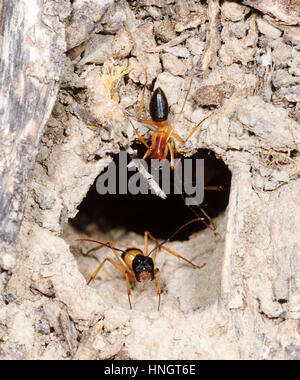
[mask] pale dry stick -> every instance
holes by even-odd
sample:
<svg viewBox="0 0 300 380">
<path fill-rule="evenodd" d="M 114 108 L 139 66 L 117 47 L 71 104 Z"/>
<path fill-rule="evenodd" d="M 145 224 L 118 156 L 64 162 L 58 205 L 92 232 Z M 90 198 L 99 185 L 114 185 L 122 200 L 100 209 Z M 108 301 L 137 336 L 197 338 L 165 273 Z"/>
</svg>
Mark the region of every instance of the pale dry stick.
<svg viewBox="0 0 300 380">
<path fill-rule="evenodd" d="M 156 195 L 163 199 L 167 199 L 167 196 L 159 186 L 152 175 L 148 172 L 146 168 L 141 164 L 140 160 L 133 159 L 127 166 L 129 168 L 136 167 L 141 175 L 144 177 L 147 182 L 149 187 L 153 190 Z"/>
<path fill-rule="evenodd" d="M 219 8 L 220 8 L 218 0 L 208 0 L 208 7 L 209 29 L 209 36 L 206 43 L 206 51 L 201 59 L 198 63 L 198 73 L 205 73 L 210 66 L 214 57 L 219 49 L 221 44 L 220 34 L 218 28 L 218 22 Z"/>
</svg>

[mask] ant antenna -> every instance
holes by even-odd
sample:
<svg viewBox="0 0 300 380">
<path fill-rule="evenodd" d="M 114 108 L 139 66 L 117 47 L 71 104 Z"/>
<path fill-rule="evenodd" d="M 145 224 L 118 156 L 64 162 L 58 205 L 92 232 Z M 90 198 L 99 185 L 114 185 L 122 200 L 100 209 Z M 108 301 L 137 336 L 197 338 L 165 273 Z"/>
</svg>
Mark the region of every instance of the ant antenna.
<svg viewBox="0 0 300 380">
<path fill-rule="evenodd" d="M 153 251 L 154 252 L 157 248 L 158 249 L 163 245 L 169 241 L 179 232 L 184 228 L 192 223 L 196 222 L 197 221 L 202 221 L 203 223 L 203 218 L 198 217 L 198 218 L 191 220 L 187 222 L 175 231 L 170 237 L 166 239 L 162 242 L 158 244 L 155 248 L 152 249 L 148 255 L 149 257 Z"/>
<path fill-rule="evenodd" d="M 108 243 L 104 243 L 99 241 L 87 238 L 82 238 L 80 239 L 76 239 L 76 241 L 85 241 L 94 242 L 99 244 L 103 246 L 105 246 L 113 250 L 114 250 L 124 253 L 134 256 L 134 255 L 129 252 L 112 246 Z"/>
<path fill-rule="evenodd" d="M 190 92 L 193 80 L 193 78 L 191 78 L 190 81 L 184 101 L 180 111 L 173 125 L 175 126 L 181 118 L 183 113 L 184 108 L 189 94 Z"/>
</svg>

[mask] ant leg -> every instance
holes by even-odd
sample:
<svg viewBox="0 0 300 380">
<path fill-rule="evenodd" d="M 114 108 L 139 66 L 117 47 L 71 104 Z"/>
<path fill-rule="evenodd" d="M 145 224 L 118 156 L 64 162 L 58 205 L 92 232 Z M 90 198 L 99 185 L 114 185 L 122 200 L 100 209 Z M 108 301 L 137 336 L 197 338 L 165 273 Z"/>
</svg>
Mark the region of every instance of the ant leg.
<svg viewBox="0 0 300 380">
<path fill-rule="evenodd" d="M 225 188 L 221 185 L 217 185 L 215 186 L 204 186 L 204 190 L 210 190 L 223 191 L 227 189 Z"/>
<path fill-rule="evenodd" d="M 130 309 L 132 309 L 131 298 L 130 300 L 131 292 L 129 278 L 127 270 L 123 268 L 123 266 L 118 265 L 115 261 L 109 258 L 105 258 L 94 273 L 92 275 L 90 279 L 87 283 L 88 286 L 90 284 L 92 280 L 94 280 L 102 268 L 106 261 L 108 261 L 112 264 L 113 264 L 116 269 L 125 276 L 126 283 L 127 289 L 128 298 Z"/>
<path fill-rule="evenodd" d="M 88 285 L 90 284 L 92 280 L 94 280 L 102 268 L 106 261 L 108 261 L 121 273 L 125 276 L 126 284 L 127 288 L 128 298 L 130 309 L 132 309 L 131 299 L 130 298 L 131 292 L 129 280 L 129 273 L 127 268 L 121 260 L 121 259 L 117 251 L 113 248 L 109 242 L 105 244 L 102 244 L 88 251 L 88 253 L 95 250 L 103 248 L 105 246 L 109 246 L 113 251 L 119 263 L 119 264 L 110 258 L 105 258 L 92 275 L 87 284 Z M 98 242 L 94 240 L 93 240 L 89 240 L 91 241 Z M 81 240 L 85 240 L 87 239 L 83 239 Z"/>
<path fill-rule="evenodd" d="M 215 113 L 213 112 L 199 122 L 193 129 L 187 138 L 184 142 L 184 144 L 189 140 L 196 131 L 199 126 L 206 120 L 210 117 L 214 115 Z"/>
<path fill-rule="evenodd" d="M 157 288 L 158 304 L 158 312 L 160 309 L 160 297 L 161 293 L 160 282 L 160 272 L 158 268 L 156 268 L 154 273 L 156 274 L 157 278 Z"/>
<path fill-rule="evenodd" d="M 173 133 L 173 127 L 170 125 L 168 125 L 167 135 L 166 140 L 167 144 L 166 144 L 164 153 L 164 157 L 167 157 L 168 153 L 168 151 L 170 151 L 171 163 L 171 169 L 174 170 L 174 151 L 173 146 L 172 144 L 168 142 L 171 136 L 176 138 L 175 133 Z M 177 136 L 180 138 L 178 135 Z"/>
<path fill-rule="evenodd" d="M 111 248 L 115 255 L 119 263 L 119 264 L 112 262 L 118 266 L 118 268 L 119 272 L 121 267 L 121 273 L 125 274 L 124 273 L 127 269 L 127 268 L 122 261 L 118 253 L 111 244 L 112 243 L 108 242 L 105 244 L 102 243 L 97 241 L 98 240 L 86 239 L 78 239 L 84 241 L 89 241 L 94 242 L 102 244 L 88 251 L 87 254 L 88 254 L 92 251 L 94 251 L 100 249 L 105 246 Z M 94 277 L 94 274 L 92 275 L 93 279 L 95 278 L 104 264 L 104 262 L 103 261 L 95 272 L 96 273 Z M 92 278 L 91 278 L 88 283 L 88 284 L 91 282 Z M 106 259 L 110 261 L 112 259 Z"/>
<path fill-rule="evenodd" d="M 170 152 L 171 162 L 171 169 L 174 170 L 174 150 L 171 144 L 169 143 L 168 142 L 167 146 Z"/>
<path fill-rule="evenodd" d="M 199 269 L 203 268 L 206 264 L 205 262 L 203 265 L 199 266 L 193 263 L 187 259 L 177 253 L 169 248 L 166 247 L 162 245 L 160 248 L 164 249 L 164 250 L 178 258 L 183 260 L 187 262 L 193 266 L 194 267 Z"/>
<path fill-rule="evenodd" d="M 120 266 L 118 264 L 119 268 L 121 266 L 121 270 L 119 269 L 119 271 L 123 274 L 124 274 L 126 282 L 128 297 L 128 298 L 130 309 L 132 309 L 132 306 L 130 298 L 131 293 L 129 279 L 128 271 L 126 267 L 121 260 L 121 259 L 117 251 L 111 247 L 120 264 Z"/>
<path fill-rule="evenodd" d="M 148 235 L 155 243 L 156 247 L 158 246 L 158 242 L 156 238 L 152 236 L 150 232 L 149 231 L 145 231 L 144 234 L 144 255 L 147 256 L 148 256 Z M 158 304 L 158 312 L 160 308 L 160 296 L 161 292 L 160 285 L 160 273 L 158 268 L 155 268 L 154 273 L 156 276 L 157 274 L 157 286 Z M 157 250 L 157 249 L 155 249 L 152 258 L 154 264 L 156 256 Z"/>
<path fill-rule="evenodd" d="M 137 130 L 133 124 L 129 118 L 129 120 L 133 128 L 134 129 L 137 136 L 140 142 L 146 146 L 148 150 L 149 148 L 150 150 L 150 147 L 143 138 L 138 132 Z"/>
<path fill-rule="evenodd" d="M 125 271 L 120 265 L 110 258 L 105 258 L 92 275 L 87 284 L 88 286 L 91 282 L 91 281 L 95 279 L 95 278 L 98 274 L 102 268 L 106 261 L 108 261 L 112 264 L 113 264 L 116 269 L 120 272 L 125 275 Z"/>
<path fill-rule="evenodd" d="M 129 120 L 139 140 L 142 144 L 146 146 L 147 150 L 143 158 L 144 161 L 152 152 L 152 147 L 149 146 L 143 138 L 138 132 L 137 129 L 136 129 L 131 121 L 132 120 Z"/>
<path fill-rule="evenodd" d="M 184 144 L 184 140 L 177 134 L 174 132 L 172 132 L 171 136 L 174 138 L 182 144 Z"/>
<path fill-rule="evenodd" d="M 157 137 L 158 133 L 156 132 L 154 132 L 152 136 L 151 147 L 150 146 L 148 150 L 145 154 L 143 158 L 144 161 L 154 150 L 155 150 Z"/>
<path fill-rule="evenodd" d="M 111 245 L 112 244 L 108 243 L 110 247 L 114 253 L 120 265 L 123 269 L 123 270 L 126 274 L 127 271 L 127 268 L 125 264 L 122 261 L 119 254 L 118 253 Z"/>
<path fill-rule="evenodd" d="M 128 298 L 130 309 L 131 310 L 132 310 L 132 306 L 130 297 L 131 295 L 130 283 L 129 282 L 128 272 L 127 271 L 123 274 L 125 275 L 127 290 Z"/>
<path fill-rule="evenodd" d="M 123 272 L 126 272 L 127 270 L 127 268 L 122 261 L 119 254 L 118 253 L 111 245 L 108 241 L 107 245 L 111 248 L 117 259 L 119 263 L 119 265 L 123 270 Z"/>
<path fill-rule="evenodd" d="M 141 136 L 140 136 L 139 140 L 140 139 L 144 144 L 148 148 L 144 156 L 143 155 L 143 160 L 147 159 L 152 152 L 154 148 L 156 143 L 157 134 L 155 131 L 152 136 L 152 140 L 151 147 L 145 142 Z"/>
<path fill-rule="evenodd" d="M 107 258 L 103 260 L 103 261 L 92 275 L 90 279 L 87 284 L 88 285 L 89 285 L 91 281 L 95 278 L 103 266 L 106 261 L 108 261 L 115 266 L 115 268 L 125 276 L 126 283 L 127 289 L 128 298 L 130 309 L 132 309 L 132 306 L 130 297 L 131 293 L 129 279 L 127 270 L 125 270 L 121 267 L 113 260 L 109 258 Z"/>
<path fill-rule="evenodd" d="M 145 160 L 147 159 L 152 152 L 152 148 L 150 147 L 149 147 L 142 159 Z"/>
<path fill-rule="evenodd" d="M 146 146 L 148 150 L 152 151 L 152 149 L 146 142 L 140 134 L 136 131 L 137 136 L 140 142 Z"/>
</svg>

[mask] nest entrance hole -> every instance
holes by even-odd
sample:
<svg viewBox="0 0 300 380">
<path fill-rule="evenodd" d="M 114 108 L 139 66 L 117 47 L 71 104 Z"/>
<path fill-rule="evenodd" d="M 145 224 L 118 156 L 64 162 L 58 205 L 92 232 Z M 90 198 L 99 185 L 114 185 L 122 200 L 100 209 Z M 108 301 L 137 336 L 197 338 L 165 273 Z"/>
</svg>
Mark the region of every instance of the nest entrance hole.
<svg viewBox="0 0 300 380">
<path fill-rule="evenodd" d="M 106 234 L 113 230 L 119 230 L 133 232 L 143 235 L 146 230 L 150 231 L 154 236 L 160 239 L 165 239 L 172 235 L 175 231 L 185 223 L 195 218 L 198 215 L 203 218 L 200 207 L 188 207 L 185 203 L 185 194 L 181 195 L 172 193 L 167 196 L 167 199 L 162 199 L 155 195 L 149 194 L 145 195 L 139 194 L 135 195 L 127 194 L 123 195 L 117 194 L 111 194 L 101 195 L 96 191 L 96 181 L 88 192 L 86 197 L 79 207 L 79 211 L 76 217 L 70 221 L 71 225 L 77 229 L 80 233 L 84 233 L 92 236 L 93 230 L 89 227 L 91 226 Z M 228 202 L 230 189 L 231 173 L 223 161 L 217 158 L 212 151 L 201 149 L 196 154 L 189 158 L 195 159 L 204 158 L 205 176 L 205 186 L 223 186 L 223 190 L 205 190 L 204 201 L 201 207 L 211 219 L 217 216 L 226 209 Z M 182 241 L 187 240 L 192 233 L 200 231 L 205 228 L 204 224 L 200 222 L 195 222 L 178 233 L 173 240 L 178 240 Z M 118 167 L 118 154 L 114 159 Z M 128 180 L 130 180 L 130 176 L 133 172 L 128 172 Z M 141 148 L 137 143 L 137 151 Z M 130 159 L 128 155 L 128 163 Z"/>
</svg>

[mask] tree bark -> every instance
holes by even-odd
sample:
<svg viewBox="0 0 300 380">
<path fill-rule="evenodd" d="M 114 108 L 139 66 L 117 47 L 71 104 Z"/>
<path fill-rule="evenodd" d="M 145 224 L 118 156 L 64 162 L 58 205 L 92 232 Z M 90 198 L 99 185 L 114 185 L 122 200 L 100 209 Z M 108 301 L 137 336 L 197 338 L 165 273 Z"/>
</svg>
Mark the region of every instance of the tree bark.
<svg viewBox="0 0 300 380">
<path fill-rule="evenodd" d="M 60 75 L 63 64 L 63 54 L 65 50 L 64 31 L 58 16 L 59 6 L 62 6 L 62 2 L 34 0 L 30 2 L 3 0 L 0 6 L 0 44 L 1 48 L 0 61 L 0 81 L 1 85 L 0 96 L 0 196 L 0 265 L 8 270 L 15 260 L 9 259 L 9 254 L 15 250 L 27 195 L 27 186 L 33 167 L 41 133 L 54 104 L 58 89 Z"/>
</svg>

